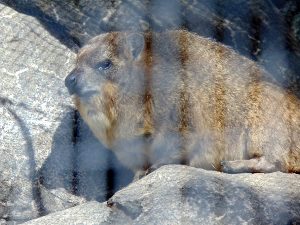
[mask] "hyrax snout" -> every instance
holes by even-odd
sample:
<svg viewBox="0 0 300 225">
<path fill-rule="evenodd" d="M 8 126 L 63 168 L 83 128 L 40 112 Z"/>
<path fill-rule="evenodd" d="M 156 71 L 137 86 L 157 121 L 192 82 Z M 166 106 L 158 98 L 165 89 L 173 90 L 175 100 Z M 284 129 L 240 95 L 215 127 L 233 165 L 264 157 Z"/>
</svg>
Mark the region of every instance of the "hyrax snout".
<svg viewBox="0 0 300 225">
<path fill-rule="evenodd" d="M 81 115 L 98 139 L 108 148 L 112 150 L 123 164 L 135 171 L 145 170 L 166 164 L 181 163 L 196 167 L 233 173 L 244 172 L 269 172 L 273 171 L 300 172 L 300 104 L 299 99 L 270 80 L 270 76 L 254 62 L 236 53 L 231 49 L 221 44 L 186 31 L 178 30 L 159 33 L 151 33 L 113 32 L 100 35 L 92 39 L 79 51 L 75 69 L 67 76 L 65 83 L 70 93 L 74 95 L 76 105 Z"/>
</svg>

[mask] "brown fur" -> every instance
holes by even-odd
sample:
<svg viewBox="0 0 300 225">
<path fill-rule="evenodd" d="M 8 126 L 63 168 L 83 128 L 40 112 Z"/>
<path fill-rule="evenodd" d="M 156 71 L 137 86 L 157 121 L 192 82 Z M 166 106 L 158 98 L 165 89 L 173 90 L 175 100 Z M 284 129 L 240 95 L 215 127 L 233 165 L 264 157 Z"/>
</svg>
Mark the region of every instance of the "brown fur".
<svg viewBox="0 0 300 225">
<path fill-rule="evenodd" d="M 76 69 L 83 72 L 77 80 L 83 91 L 75 96 L 77 108 L 84 119 L 101 142 L 116 153 L 121 162 L 135 171 L 149 167 L 172 163 L 182 163 L 197 167 L 230 172 L 269 172 L 277 170 L 285 172 L 300 172 L 300 106 L 299 99 L 278 86 L 265 71 L 252 61 L 239 55 L 229 48 L 221 44 L 186 31 L 179 30 L 162 33 L 135 34 L 144 37 L 143 47 L 136 57 L 133 52 L 136 42 L 130 42 L 129 38 L 132 33 L 114 32 L 96 36 L 78 54 Z M 114 65 L 106 71 L 98 72 L 94 65 L 104 59 L 110 59 Z M 86 97 L 83 93 L 91 90 L 91 94 Z"/>
</svg>

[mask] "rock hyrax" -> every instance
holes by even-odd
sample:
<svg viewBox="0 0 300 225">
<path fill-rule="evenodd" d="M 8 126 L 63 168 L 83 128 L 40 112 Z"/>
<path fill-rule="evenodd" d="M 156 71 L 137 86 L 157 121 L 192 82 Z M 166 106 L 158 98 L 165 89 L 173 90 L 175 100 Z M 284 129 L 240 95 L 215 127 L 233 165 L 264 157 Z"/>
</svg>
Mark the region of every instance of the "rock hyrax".
<svg viewBox="0 0 300 225">
<path fill-rule="evenodd" d="M 65 82 L 70 94 L 74 94 L 76 105 L 81 115 L 98 139 L 108 148 L 112 150 L 123 164 L 136 172 L 156 168 L 165 164 L 181 163 L 196 167 L 233 173 L 244 172 L 269 172 L 273 171 L 300 172 L 300 104 L 299 99 L 270 80 L 269 75 L 254 62 L 238 54 L 224 45 L 183 30 L 153 33 L 112 32 L 100 35 L 92 39 L 79 51 L 75 68 L 67 77 Z"/>
</svg>

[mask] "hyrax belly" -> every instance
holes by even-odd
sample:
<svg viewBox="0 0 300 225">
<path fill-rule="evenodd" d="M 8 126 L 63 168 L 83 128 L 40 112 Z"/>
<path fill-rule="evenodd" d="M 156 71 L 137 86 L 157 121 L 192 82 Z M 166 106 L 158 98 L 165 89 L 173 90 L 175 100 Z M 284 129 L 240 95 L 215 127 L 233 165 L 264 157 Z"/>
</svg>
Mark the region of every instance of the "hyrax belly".
<svg viewBox="0 0 300 225">
<path fill-rule="evenodd" d="M 79 51 L 76 67 L 65 80 L 70 93 L 74 95 L 79 112 L 100 141 L 114 152 L 123 164 L 135 171 L 153 169 L 165 164 L 180 163 L 202 168 L 234 173 L 239 172 L 270 172 L 275 171 L 300 172 L 300 106 L 299 99 L 278 86 L 257 64 L 221 44 L 185 31 L 178 30 L 162 33 L 137 33 L 115 32 L 100 35 L 92 39 Z"/>
</svg>

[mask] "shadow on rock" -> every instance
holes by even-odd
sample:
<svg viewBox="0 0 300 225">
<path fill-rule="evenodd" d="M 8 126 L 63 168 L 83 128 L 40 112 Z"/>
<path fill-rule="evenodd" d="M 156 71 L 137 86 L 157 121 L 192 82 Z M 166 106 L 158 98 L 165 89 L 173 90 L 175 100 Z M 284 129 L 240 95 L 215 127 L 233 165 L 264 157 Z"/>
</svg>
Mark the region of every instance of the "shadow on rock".
<svg viewBox="0 0 300 225">
<path fill-rule="evenodd" d="M 85 123 L 82 121 L 77 112 L 71 112 L 66 115 L 57 129 L 53 138 L 52 150 L 50 154 L 39 171 L 39 182 L 42 187 L 42 196 L 45 207 L 47 213 L 76 205 L 88 200 L 95 200 L 102 202 L 108 199 L 116 191 L 128 184 L 132 179 L 132 174 L 120 164 L 111 152 L 103 147 L 99 141 L 95 138 Z M 70 133 L 70 128 L 73 129 Z"/>
<path fill-rule="evenodd" d="M 258 192 L 253 188 L 247 185 L 238 185 L 234 182 L 229 182 L 215 177 L 208 181 L 200 179 L 189 180 L 181 189 L 181 193 L 183 197 L 183 201 L 196 211 L 198 217 L 203 218 L 213 212 L 216 218 L 219 218 L 219 222 L 222 224 L 241 224 L 245 222 L 252 224 L 285 224 L 289 221 L 293 221 L 299 215 L 292 215 L 295 209 L 299 208 L 299 203 L 300 197 L 298 200 L 289 198 L 286 196 L 281 196 L 281 193 L 277 193 L 276 197 L 270 197 Z M 239 216 L 233 217 L 232 215 L 234 211 Z"/>
</svg>

